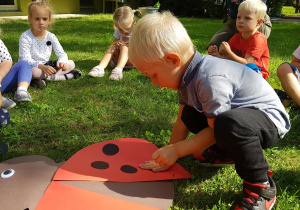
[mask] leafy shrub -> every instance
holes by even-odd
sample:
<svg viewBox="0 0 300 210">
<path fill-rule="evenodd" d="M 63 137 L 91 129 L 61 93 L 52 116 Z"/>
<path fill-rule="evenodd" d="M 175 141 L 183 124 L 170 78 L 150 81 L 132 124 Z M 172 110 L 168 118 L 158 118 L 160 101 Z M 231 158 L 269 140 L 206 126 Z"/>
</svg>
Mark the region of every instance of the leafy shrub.
<svg viewBox="0 0 300 210">
<path fill-rule="evenodd" d="M 223 18 L 226 14 L 226 9 L 223 4 L 226 3 L 222 0 L 182 0 L 178 1 L 170 0 L 160 0 L 160 10 L 169 10 L 175 14 L 176 16 L 187 17 L 206 17 L 219 18 Z"/>
<path fill-rule="evenodd" d="M 227 10 L 225 2 L 227 0 L 182 0 L 178 1 L 170 0 L 160 0 L 160 10 L 169 10 L 177 16 L 184 17 L 203 17 L 218 18 L 222 18 L 226 16 Z M 267 0 L 268 12 L 269 16 L 281 16 L 281 11 L 283 6 L 287 0 Z"/>
<path fill-rule="evenodd" d="M 281 16 L 281 12 L 282 8 L 286 2 L 288 0 L 267 0 L 268 12 L 269 16 L 276 17 L 277 17 Z"/>
</svg>

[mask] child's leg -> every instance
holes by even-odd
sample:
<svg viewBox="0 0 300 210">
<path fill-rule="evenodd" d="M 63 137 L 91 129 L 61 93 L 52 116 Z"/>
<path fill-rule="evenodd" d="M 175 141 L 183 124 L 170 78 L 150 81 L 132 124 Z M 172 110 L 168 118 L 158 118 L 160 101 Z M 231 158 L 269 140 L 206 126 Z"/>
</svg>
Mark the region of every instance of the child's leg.
<svg viewBox="0 0 300 210">
<path fill-rule="evenodd" d="M 18 101 L 18 102 L 31 101 L 31 97 L 27 90 L 32 78 L 32 73 L 30 65 L 25 61 L 19 61 L 19 62 L 15 64 L 4 78 L 2 84 L 3 82 L 3 87 L 2 92 L 8 92 L 17 86 L 17 90 L 15 93 L 14 99 Z"/>
<path fill-rule="evenodd" d="M 288 96 L 299 106 L 300 106 L 300 94 L 299 75 L 300 74 L 299 72 L 292 64 L 288 63 L 284 63 L 278 67 L 277 71 L 277 75 L 281 83 L 282 87 Z"/>
<path fill-rule="evenodd" d="M 115 54 L 117 50 L 118 52 L 118 47 L 114 44 L 112 44 L 108 49 L 101 60 L 98 66 L 99 66 L 104 69 L 107 67 L 110 61 L 113 57 Z"/>
<path fill-rule="evenodd" d="M 113 69 L 111 74 L 109 78 L 112 80 L 119 80 L 123 78 L 123 74 L 122 73 L 124 68 L 128 61 L 128 46 L 124 46 L 119 46 L 119 53 L 116 52 L 113 57 L 114 62 L 116 60 L 117 60 L 117 64 L 115 68 Z"/>
<path fill-rule="evenodd" d="M 234 160 L 236 164 L 236 170 L 240 177 L 245 180 L 252 183 L 261 183 L 267 181 L 267 172 L 269 167 L 263 153 L 263 149 L 267 148 L 278 142 L 280 140 L 276 126 L 273 123 L 264 113 L 258 110 L 247 108 L 237 108 L 223 113 L 217 116 L 215 120 L 215 137 L 218 147 L 223 150 L 226 154 Z"/>
<path fill-rule="evenodd" d="M 91 69 L 91 70 L 88 74 L 89 76 L 94 77 L 103 77 L 105 73 L 105 69 L 111 60 L 113 56 L 116 52 L 117 50 L 117 46 L 114 44 L 112 44 L 108 49 L 101 60 L 99 64 Z"/>
<path fill-rule="evenodd" d="M 205 115 L 199 112 L 194 108 L 186 105 L 183 109 L 182 112 L 181 119 L 182 121 L 189 130 L 191 132 L 195 134 L 199 133 L 202 130 L 208 127 L 208 124 L 207 119 Z"/>
<path fill-rule="evenodd" d="M 4 93 L 8 92 L 17 86 L 19 87 L 23 87 L 27 89 L 30 83 L 32 77 L 32 73 L 30 65 L 25 61 L 20 61 L 14 65 L 8 73 L 3 79 L 1 85 L 2 85 L 1 92 Z"/>
<path fill-rule="evenodd" d="M 216 166 L 222 166 L 226 164 L 231 164 L 232 160 L 226 156 L 222 150 L 218 148 L 216 144 L 214 144 L 206 149 L 193 154 L 193 156 L 201 161 L 203 165 Z M 182 116 L 181 119 L 190 132 L 196 134 L 205 128 L 208 127 L 208 124 L 206 116 L 197 111 L 195 108 L 189 106 L 185 106 L 182 112 Z"/>
<path fill-rule="evenodd" d="M 68 67 L 66 71 L 58 70 L 56 74 L 49 75 L 49 76 L 45 74 L 42 70 L 36 67 L 32 68 L 32 75 L 33 79 L 44 79 L 54 81 L 65 80 L 74 78 L 74 74 L 72 72 L 75 67 L 75 63 L 71 60 L 69 60 L 68 63 L 67 67 Z M 56 62 L 52 62 L 55 63 L 56 66 Z"/>
<path fill-rule="evenodd" d="M 67 70 L 66 71 L 62 71 L 60 68 L 56 73 L 56 75 L 59 76 L 70 73 L 75 67 L 75 64 L 73 60 L 68 60 L 67 66 Z"/>
<path fill-rule="evenodd" d="M 263 149 L 271 146 L 280 140 L 276 127 L 270 119 L 262 112 L 258 110 L 247 108 L 236 108 L 221 114 L 216 117 L 214 125 L 215 132 L 215 137 L 218 147 L 222 149 L 229 156 L 234 160 L 237 173 L 244 180 L 243 189 L 243 198 L 235 208 L 237 210 L 250 209 L 254 206 L 258 209 L 271 209 L 275 202 L 276 198 L 276 187 L 271 175 L 268 171 L 269 166 L 264 156 Z"/>
</svg>

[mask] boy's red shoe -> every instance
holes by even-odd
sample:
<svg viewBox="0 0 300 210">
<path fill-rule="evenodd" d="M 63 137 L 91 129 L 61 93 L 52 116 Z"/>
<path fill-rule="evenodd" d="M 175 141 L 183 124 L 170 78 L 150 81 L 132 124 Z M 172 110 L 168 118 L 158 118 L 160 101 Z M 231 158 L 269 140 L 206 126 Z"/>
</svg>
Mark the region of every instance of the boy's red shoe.
<svg viewBox="0 0 300 210">
<path fill-rule="evenodd" d="M 241 202 L 236 206 L 234 210 L 268 210 L 272 209 L 273 205 L 275 204 L 276 196 L 276 187 L 274 182 L 270 175 L 268 173 L 268 179 L 270 186 L 262 184 L 255 184 L 244 181 L 243 191 L 243 198 Z"/>
<path fill-rule="evenodd" d="M 200 160 L 200 165 L 203 165 L 211 167 L 220 167 L 229 166 L 234 164 L 234 161 L 228 157 L 224 156 L 224 155 L 219 153 L 212 148 L 210 147 L 200 152 L 194 153 L 193 152 L 193 157 L 194 157 L 199 160 Z"/>
</svg>

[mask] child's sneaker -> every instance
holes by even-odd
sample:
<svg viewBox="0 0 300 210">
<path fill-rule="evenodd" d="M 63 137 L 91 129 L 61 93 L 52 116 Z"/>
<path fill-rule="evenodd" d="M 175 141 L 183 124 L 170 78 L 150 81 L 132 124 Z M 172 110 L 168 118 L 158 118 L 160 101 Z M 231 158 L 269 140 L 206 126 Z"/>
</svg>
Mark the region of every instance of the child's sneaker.
<svg viewBox="0 0 300 210">
<path fill-rule="evenodd" d="M 274 89 L 274 90 L 278 96 L 280 100 L 285 108 L 289 107 L 293 102 L 293 100 L 283 91 L 278 89 Z"/>
<path fill-rule="evenodd" d="M 16 104 L 13 100 L 6 98 L 2 96 L 2 104 L 1 108 L 8 109 L 12 108 L 16 106 Z"/>
<path fill-rule="evenodd" d="M 274 182 L 270 175 L 268 173 L 268 181 L 270 185 L 260 184 L 255 184 L 244 181 L 243 190 L 243 198 L 241 202 L 236 206 L 234 210 L 268 210 L 272 209 L 273 205 L 275 204 L 276 198 L 276 187 Z"/>
<path fill-rule="evenodd" d="M 69 73 L 73 74 L 74 77 L 72 78 L 77 79 L 80 77 L 81 77 L 82 73 L 80 70 L 74 69 L 69 72 Z"/>
<path fill-rule="evenodd" d="M 46 88 L 47 85 L 46 80 L 42 79 L 32 79 L 30 85 L 33 87 L 37 88 L 42 89 Z"/>
<path fill-rule="evenodd" d="M 88 74 L 88 76 L 95 77 L 103 77 L 105 73 L 104 69 L 99 66 L 95 66 Z"/>
<path fill-rule="evenodd" d="M 110 80 L 119 80 L 123 78 L 123 75 L 122 70 L 120 70 L 116 68 L 115 67 L 112 71 L 110 76 L 109 77 Z"/>
<path fill-rule="evenodd" d="M 193 155 L 196 159 L 200 160 L 200 165 L 211 167 L 221 167 L 234 165 L 234 161 L 228 157 L 220 153 L 213 149 L 213 147 L 209 147 L 207 148 L 201 152 L 195 153 Z"/>
<path fill-rule="evenodd" d="M 30 94 L 26 91 L 24 90 L 17 90 L 15 93 L 14 100 L 18 101 L 19 102 L 25 102 L 32 101 Z"/>
</svg>

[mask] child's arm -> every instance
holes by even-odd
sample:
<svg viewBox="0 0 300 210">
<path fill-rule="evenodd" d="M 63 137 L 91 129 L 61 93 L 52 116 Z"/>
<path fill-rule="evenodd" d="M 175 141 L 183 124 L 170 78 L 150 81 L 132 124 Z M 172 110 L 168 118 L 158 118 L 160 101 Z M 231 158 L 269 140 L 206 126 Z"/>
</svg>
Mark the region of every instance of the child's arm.
<svg viewBox="0 0 300 210">
<path fill-rule="evenodd" d="M 167 146 L 161 148 L 153 153 L 152 157 L 155 161 L 157 163 L 163 166 L 170 166 L 174 164 L 177 160 L 177 159 L 204 149 L 210 146 L 215 143 L 214 135 L 214 131 L 211 127 L 207 127 L 195 135 L 189 138 Z"/>
<path fill-rule="evenodd" d="M 181 115 L 183 107 L 181 104 L 179 111 L 178 117 L 176 122 L 173 128 L 171 137 L 170 144 L 161 148 L 157 150 L 153 153 L 152 157 L 155 162 L 159 164 L 159 166 L 152 163 L 148 161 L 143 164 L 139 166 L 146 169 L 151 169 L 157 172 L 166 170 L 177 161 L 178 158 L 185 156 L 204 149 L 210 146 L 215 143 L 213 125 L 215 119 L 208 119 L 208 123 L 210 127 L 204 129 L 195 135 L 187 139 L 186 138 L 188 130 L 181 120 Z"/>
<path fill-rule="evenodd" d="M 175 123 L 173 127 L 170 139 L 169 144 L 174 144 L 185 139 L 186 139 L 187 136 L 189 132 L 188 128 L 185 125 L 182 121 L 181 119 L 182 111 L 184 107 L 184 105 L 180 105 L 179 108 L 178 115 Z"/>
<path fill-rule="evenodd" d="M 56 71 L 53 67 L 44 65 L 43 64 L 39 64 L 38 67 L 38 68 L 42 70 L 43 72 L 44 73 L 48 76 L 56 73 Z"/>
<path fill-rule="evenodd" d="M 23 33 L 20 38 L 19 41 L 19 60 L 24 60 L 28 62 L 31 66 L 32 67 L 38 67 L 38 65 L 42 62 L 39 62 L 33 59 L 31 53 L 31 47 L 30 49 L 31 43 L 27 36 Z"/>
<path fill-rule="evenodd" d="M 254 63 L 254 62 L 256 58 L 248 54 L 246 54 L 244 58 L 238 56 L 233 52 L 231 50 L 230 45 L 226 42 L 222 42 L 222 44 L 220 46 L 219 51 L 223 58 L 226 59 L 238 62 L 238 63 L 245 64 L 250 63 Z"/>
<path fill-rule="evenodd" d="M 67 64 L 68 62 L 68 56 L 66 52 L 65 54 L 65 52 L 59 41 L 55 35 L 54 34 L 50 34 L 49 37 L 51 40 L 51 42 L 52 48 L 54 52 L 58 59 L 57 64 L 62 63 Z"/>
</svg>

